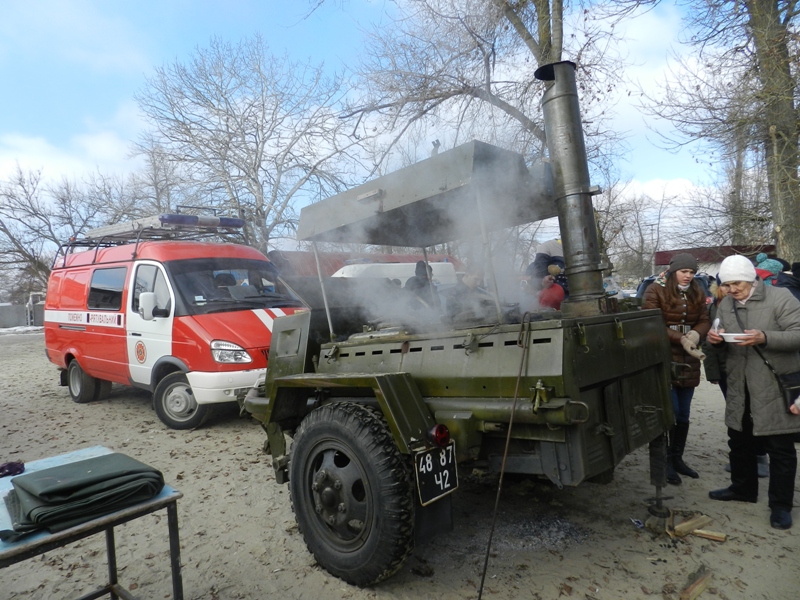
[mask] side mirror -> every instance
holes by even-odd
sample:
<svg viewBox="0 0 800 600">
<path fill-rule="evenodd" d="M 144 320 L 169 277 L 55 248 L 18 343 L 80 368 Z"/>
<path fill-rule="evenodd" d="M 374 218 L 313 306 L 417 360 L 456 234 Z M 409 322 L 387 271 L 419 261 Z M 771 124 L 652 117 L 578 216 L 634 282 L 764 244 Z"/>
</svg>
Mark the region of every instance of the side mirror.
<svg viewBox="0 0 800 600">
<path fill-rule="evenodd" d="M 154 320 L 154 310 L 156 306 L 156 294 L 153 292 L 142 292 L 139 296 L 139 305 L 138 314 L 146 321 Z"/>
</svg>

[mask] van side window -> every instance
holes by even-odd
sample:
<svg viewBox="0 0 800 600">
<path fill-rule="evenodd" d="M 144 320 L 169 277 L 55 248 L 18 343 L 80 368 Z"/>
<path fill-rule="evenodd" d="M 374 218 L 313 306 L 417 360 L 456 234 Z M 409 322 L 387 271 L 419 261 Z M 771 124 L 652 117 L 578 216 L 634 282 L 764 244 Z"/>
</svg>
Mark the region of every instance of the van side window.
<svg viewBox="0 0 800 600">
<path fill-rule="evenodd" d="M 140 265 L 137 268 L 132 301 L 132 308 L 133 312 L 138 312 L 139 306 L 139 297 L 142 292 L 154 292 L 156 295 L 156 309 L 161 309 L 165 311 L 162 316 L 168 315 L 171 307 L 169 288 L 167 284 L 166 279 L 162 271 L 154 265 Z"/>
<path fill-rule="evenodd" d="M 119 310 L 122 305 L 122 296 L 127 269 L 124 267 L 101 269 L 96 269 L 92 275 L 88 299 L 88 309 L 113 310 Z"/>
</svg>

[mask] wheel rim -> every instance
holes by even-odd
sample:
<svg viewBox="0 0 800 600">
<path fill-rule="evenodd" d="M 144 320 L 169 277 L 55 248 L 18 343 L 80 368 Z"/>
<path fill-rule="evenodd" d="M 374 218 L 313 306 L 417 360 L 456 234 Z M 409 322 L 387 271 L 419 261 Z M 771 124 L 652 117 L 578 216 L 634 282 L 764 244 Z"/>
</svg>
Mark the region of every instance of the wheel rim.
<svg viewBox="0 0 800 600">
<path fill-rule="evenodd" d="M 177 421 L 187 421 L 197 412 L 197 405 L 190 388 L 187 383 L 177 383 L 170 386 L 165 392 L 163 405 L 165 410 L 169 417 Z"/>
<path fill-rule="evenodd" d="M 323 538 L 340 551 L 351 551 L 360 548 L 369 537 L 374 513 L 371 489 L 368 478 L 361 463 L 350 448 L 335 440 L 326 440 L 316 445 L 309 454 L 303 478 L 306 488 L 306 495 L 311 497 L 313 509 L 312 525 Z"/>
<path fill-rule="evenodd" d="M 76 397 L 80 396 L 82 387 L 81 376 L 82 374 L 78 368 L 73 368 L 69 370 L 69 388 L 75 398 Z"/>
</svg>

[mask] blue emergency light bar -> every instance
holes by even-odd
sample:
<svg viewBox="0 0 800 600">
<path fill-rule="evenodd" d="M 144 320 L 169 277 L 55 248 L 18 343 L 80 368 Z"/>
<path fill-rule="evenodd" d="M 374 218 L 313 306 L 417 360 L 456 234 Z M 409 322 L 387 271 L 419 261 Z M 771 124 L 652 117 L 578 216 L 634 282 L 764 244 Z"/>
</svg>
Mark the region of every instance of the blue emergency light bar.
<svg viewBox="0 0 800 600">
<path fill-rule="evenodd" d="M 87 239 L 121 243 L 127 240 L 154 239 L 165 237 L 171 239 L 182 232 L 188 235 L 194 232 L 201 234 L 209 234 L 219 229 L 236 230 L 241 230 L 245 223 L 243 219 L 227 217 L 189 215 L 181 214 L 161 214 L 106 226 L 87 231 L 85 235 Z"/>
<path fill-rule="evenodd" d="M 227 217 L 222 217 L 203 215 L 162 214 L 159 217 L 159 221 L 162 225 L 177 226 L 200 227 L 243 228 L 245 223 L 243 219 Z"/>
</svg>

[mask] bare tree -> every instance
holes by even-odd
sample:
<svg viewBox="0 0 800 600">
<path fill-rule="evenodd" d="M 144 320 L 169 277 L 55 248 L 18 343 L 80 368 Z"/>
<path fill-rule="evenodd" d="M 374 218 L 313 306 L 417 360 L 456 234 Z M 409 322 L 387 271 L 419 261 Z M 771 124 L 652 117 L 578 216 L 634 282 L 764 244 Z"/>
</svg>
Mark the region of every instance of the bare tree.
<svg viewBox="0 0 800 600">
<path fill-rule="evenodd" d="M 8 182 L 4 182 L 0 187 L 0 270 L 31 281 L 40 289 L 45 288 L 49 271 L 48 256 L 52 256 L 53 248 L 47 245 L 56 243 L 60 228 L 54 222 L 52 212 L 42 198 L 41 179 L 41 172 L 24 172 L 18 166 L 16 171 Z"/>
<path fill-rule="evenodd" d="M 145 215 L 150 215 L 174 212 L 182 205 L 200 205 L 207 201 L 197 197 L 182 164 L 172 161 L 158 141 L 145 134 L 135 147 L 135 153 L 144 158 L 144 167 L 131 175 L 130 185 L 138 210 Z"/>
<path fill-rule="evenodd" d="M 326 79 L 321 68 L 294 63 L 286 58 L 271 56 L 261 38 L 256 36 L 235 46 L 214 38 L 207 49 L 198 49 L 188 64 L 177 63 L 159 68 L 136 99 L 155 129 L 144 148 L 158 148 L 167 164 L 180 164 L 198 196 L 212 204 L 243 216 L 252 224 L 253 244 L 265 252 L 272 238 L 292 230 L 297 217 L 296 208 L 298 201 L 312 201 L 338 190 L 351 170 L 339 159 L 354 148 L 355 142 L 343 133 L 344 124 L 337 115 L 337 106 L 346 92 L 339 78 Z"/>
<path fill-rule="evenodd" d="M 543 85 L 532 76 L 537 66 L 567 58 L 576 62 L 581 72 L 579 84 L 591 158 L 596 165 L 620 150 L 619 137 L 603 127 L 609 108 L 607 100 L 617 82 L 618 58 L 610 56 L 615 38 L 613 26 L 593 20 L 591 11 L 571 10 L 561 2 L 545 0 L 510 2 L 503 0 L 417 0 L 402 4 L 392 24 L 373 31 L 359 75 L 367 87 L 363 96 L 351 101 L 349 115 L 356 118 L 355 132 L 361 136 L 377 129 L 384 132 L 373 169 L 377 171 L 402 138 L 421 125 L 447 148 L 475 137 L 519 151 L 532 159 L 542 156 L 544 136 L 539 107 Z"/>
<path fill-rule="evenodd" d="M 643 193 L 633 194 L 626 190 L 624 185 L 618 184 L 608 189 L 596 199 L 598 222 L 598 226 L 608 246 L 608 256 L 615 266 L 616 271 L 623 279 L 640 279 L 653 273 L 655 252 L 661 247 L 663 237 L 673 241 L 678 232 L 674 227 L 675 219 L 670 217 L 670 211 L 676 202 L 674 197 L 663 194 L 657 200 Z"/>
<path fill-rule="evenodd" d="M 15 287 L 28 291 L 45 289 L 55 253 L 60 245 L 72 238 L 79 238 L 90 229 L 140 216 L 135 199 L 124 179 L 97 173 L 80 182 L 64 179 L 51 184 L 44 184 L 41 171 L 24 171 L 19 167 L 8 180 L 0 182 L 0 270 Z"/>
<path fill-rule="evenodd" d="M 732 191 L 730 202 L 731 214 L 743 217 L 755 207 L 745 205 L 741 194 L 747 185 L 747 175 L 766 176 L 766 186 L 750 185 L 768 196 L 774 236 L 780 255 L 789 260 L 800 260 L 800 201 L 798 137 L 798 117 L 795 105 L 798 91 L 796 28 L 797 6 L 794 0 L 747 0 L 743 3 L 708 0 L 693 0 L 687 13 L 688 43 L 696 50 L 695 54 L 683 63 L 677 75 L 664 89 L 664 93 L 650 99 L 653 112 L 671 121 L 685 137 L 677 142 L 700 140 L 722 152 L 723 164 L 734 165 L 727 173 Z M 731 223 L 732 238 L 740 242 L 746 224 Z M 764 166 L 764 170 L 748 169 L 754 162 Z M 748 152 L 747 148 L 757 148 L 755 155 Z"/>
<path fill-rule="evenodd" d="M 43 185 L 40 171 L 24 171 L 19 167 L 8 181 L 0 182 L 0 270 L 11 273 L 10 277 L 40 290 L 46 286 L 53 257 L 58 246 L 70 238 L 78 237 L 93 227 L 121 220 L 133 214 L 133 206 L 121 179 L 96 174 L 81 184 L 65 179 L 50 185 Z"/>
</svg>

